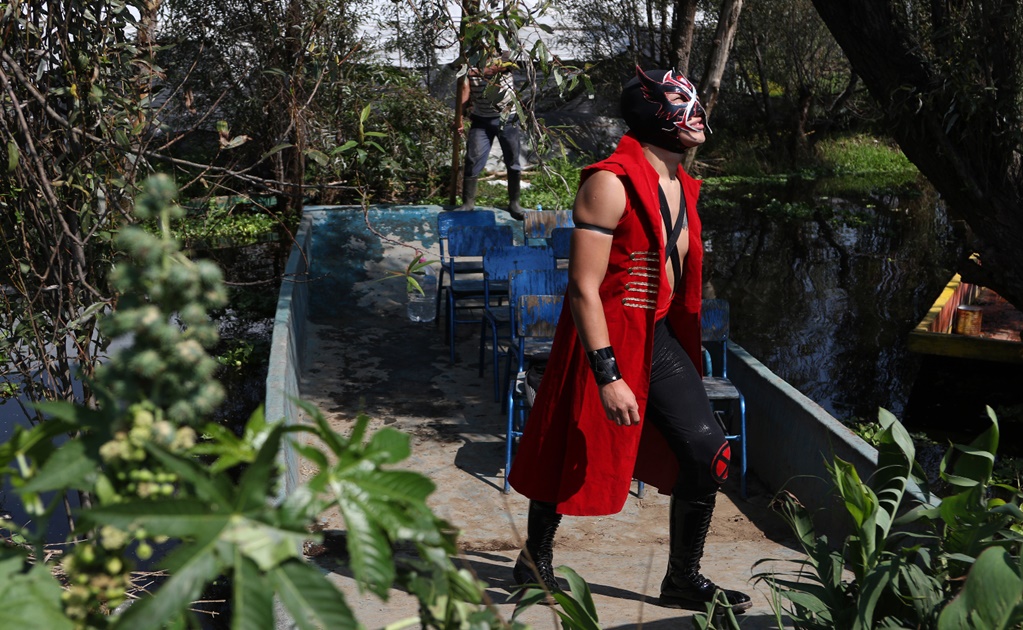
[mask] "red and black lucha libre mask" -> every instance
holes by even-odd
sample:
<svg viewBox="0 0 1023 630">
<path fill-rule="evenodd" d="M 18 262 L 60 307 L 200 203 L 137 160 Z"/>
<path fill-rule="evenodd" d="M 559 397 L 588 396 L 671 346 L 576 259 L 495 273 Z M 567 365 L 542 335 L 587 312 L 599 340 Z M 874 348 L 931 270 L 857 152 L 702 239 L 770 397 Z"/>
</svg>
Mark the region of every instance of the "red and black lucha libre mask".
<svg viewBox="0 0 1023 630">
<path fill-rule="evenodd" d="M 631 130 L 640 140 L 671 151 L 682 152 L 687 148 L 679 141 L 677 130 L 700 131 L 691 126 L 692 119 L 698 115 L 704 120 L 704 131 L 709 133 L 710 129 L 706 122 L 706 113 L 699 101 L 695 86 L 681 74 L 671 70 L 656 70 L 644 71 L 636 66 L 636 77 L 628 81 L 623 88 L 620 104 L 622 116 Z M 680 104 L 671 103 L 666 96 L 672 93 L 680 94 L 685 98 Z"/>
</svg>

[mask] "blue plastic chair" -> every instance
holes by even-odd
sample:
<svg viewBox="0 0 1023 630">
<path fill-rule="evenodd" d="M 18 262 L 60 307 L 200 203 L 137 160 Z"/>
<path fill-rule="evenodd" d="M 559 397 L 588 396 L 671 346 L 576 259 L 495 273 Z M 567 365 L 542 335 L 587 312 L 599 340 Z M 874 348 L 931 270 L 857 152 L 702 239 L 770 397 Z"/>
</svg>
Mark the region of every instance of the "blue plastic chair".
<svg viewBox="0 0 1023 630">
<path fill-rule="evenodd" d="M 554 253 L 554 257 L 559 260 L 565 260 L 569 259 L 571 236 L 574 228 L 569 227 L 558 227 L 553 230 L 551 235 L 548 240 Z"/>
<path fill-rule="evenodd" d="M 516 346 L 514 353 L 518 359 L 516 372 L 510 379 L 507 396 L 506 456 L 504 492 L 510 493 L 508 478 L 511 469 L 515 442 L 522 435 L 528 411 L 532 403 L 530 391 L 527 387 L 527 371 L 534 360 L 546 360 L 562 310 L 564 295 L 529 294 L 516 297 L 513 312 L 513 335 Z"/>
<path fill-rule="evenodd" d="M 740 493 L 743 499 L 747 498 L 747 467 L 745 398 L 727 377 L 727 346 L 729 334 L 730 311 L 728 301 L 721 299 L 704 299 L 701 308 L 701 330 L 704 371 L 703 384 L 716 419 L 723 428 L 727 440 L 738 443 L 740 467 Z M 738 408 L 738 427 L 735 431 L 725 422 L 724 417 Z M 645 494 L 645 483 L 639 482 L 637 496 L 642 499 Z M 709 346 L 715 350 L 718 360 L 716 364 L 721 368 L 715 372 L 715 364 Z"/>
<path fill-rule="evenodd" d="M 545 243 L 551 238 L 554 228 L 569 228 L 574 226 L 571 210 L 560 210 L 556 211 L 542 210 L 524 211 L 523 227 L 524 243 L 529 244 L 536 244 Z"/>
<path fill-rule="evenodd" d="M 502 354 L 498 338 L 508 338 L 511 332 L 507 330 L 510 319 L 510 301 L 507 308 L 500 308 L 508 294 L 508 279 L 511 272 L 525 270 L 552 270 L 557 267 L 553 252 L 550 248 L 520 245 L 498 246 L 487 250 L 483 256 L 484 278 L 484 311 L 481 323 L 479 351 L 479 375 L 483 376 L 488 332 L 491 342 L 494 389 L 494 401 L 500 400 L 499 356 Z"/>
<path fill-rule="evenodd" d="M 491 248 L 504 245 L 512 245 L 513 235 L 511 226 L 454 226 L 449 229 L 447 237 L 447 261 L 450 269 L 457 270 L 460 263 L 465 263 L 463 269 L 478 268 L 479 272 L 473 273 L 458 271 L 451 275 L 447 289 L 448 339 L 450 350 L 450 362 L 454 364 L 457 323 L 477 323 L 480 318 L 459 319 L 459 311 L 482 308 L 485 294 L 482 272 L 482 259 L 485 252 Z"/>
<path fill-rule="evenodd" d="M 442 294 L 446 289 L 444 282 L 446 275 L 450 281 L 453 274 L 464 273 L 470 274 L 482 272 L 481 261 L 475 260 L 449 262 L 446 253 L 446 245 L 450 228 L 457 226 L 496 226 L 496 213 L 489 210 L 472 210 L 470 211 L 443 211 L 437 214 L 437 236 L 441 262 L 438 274 L 438 288 L 436 300 L 436 318 L 439 323 Z"/>
<path fill-rule="evenodd" d="M 729 379 L 727 366 L 730 313 L 728 300 L 720 299 L 706 299 L 702 302 L 701 323 L 704 358 L 704 376 L 703 383 L 716 417 L 725 431 L 727 440 L 738 444 L 740 469 L 740 493 L 743 498 L 747 496 L 746 408 L 744 396 Z M 726 416 L 731 422 L 725 421 Z"/>
<path fill-rule="evenodd" d="M 529 270 L 512 272 L 509 277 L 509 309 L 511 320 L 509 324 L 510 336 L 503 339 L 499 337 L 499 342 L 506 361 L 502 408 L 508 409 L 508 390 L 515 374 L 515 366 L 523 364 L 526 357 L 538 358 L 549 351 L 549 340 L 540 339 L 539 341 L 527 340 L 521 344 L 515 333 L 516 328 L 515 313 L 518 303 L 519 297 L 526 295 L 547 295 L 564 296 L 568 286 L 568 269 L 554 269 L 552 270 Z M 525 357 L 519 350 L 520 346 L 525 347 Z"/>
</svg>

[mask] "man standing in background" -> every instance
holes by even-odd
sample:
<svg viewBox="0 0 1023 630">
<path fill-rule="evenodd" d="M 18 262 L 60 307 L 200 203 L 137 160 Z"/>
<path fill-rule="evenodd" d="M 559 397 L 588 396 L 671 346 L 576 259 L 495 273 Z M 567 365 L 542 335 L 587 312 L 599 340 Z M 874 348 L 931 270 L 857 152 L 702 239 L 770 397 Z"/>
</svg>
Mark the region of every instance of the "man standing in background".
<svg viewBox="0 0 1023 630">
<path fill-rule="evenodd" d="M 488 58 L 484 68 L 470 67 L 466 81 L 462 82 L 459 95 L 464 111 L 468 111 L 471 124 L 466 141 L 466 153 L 463 175 L 463 204 L 455 210 L 472 210 L 475 206 L 479 175 L 484 170 L 495 136 L 500 143 L 507 172 L 509 203 L 507 211 L 515 219 L 522 220 L 524 216 L 519 202 L 521 182 L 520 152 L 521 148 L 518 117 L 515 111 L 515 90 L 512 71 L 517 66 L 509 60 L 508 53 L 499 54 L 495 51 Z M 456 131 L 462 133 L 461 124 L 456 122 Z"/>
</svg>

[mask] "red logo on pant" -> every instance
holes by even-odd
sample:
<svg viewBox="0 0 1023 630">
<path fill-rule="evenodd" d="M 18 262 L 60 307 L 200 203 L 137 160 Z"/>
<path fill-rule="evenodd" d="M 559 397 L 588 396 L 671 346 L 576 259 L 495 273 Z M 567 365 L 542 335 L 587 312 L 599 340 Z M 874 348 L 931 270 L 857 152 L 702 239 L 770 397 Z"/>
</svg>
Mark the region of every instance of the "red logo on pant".
<svg viewBox="0 0 1023 630">
<path fill-rule="evenodd" d="M 717 483 L 721 484 L 727 481 L 730 462 L 730 445 L 728 441 L 725 441 L 711 462 L 712 474 Z"/>
</svg>

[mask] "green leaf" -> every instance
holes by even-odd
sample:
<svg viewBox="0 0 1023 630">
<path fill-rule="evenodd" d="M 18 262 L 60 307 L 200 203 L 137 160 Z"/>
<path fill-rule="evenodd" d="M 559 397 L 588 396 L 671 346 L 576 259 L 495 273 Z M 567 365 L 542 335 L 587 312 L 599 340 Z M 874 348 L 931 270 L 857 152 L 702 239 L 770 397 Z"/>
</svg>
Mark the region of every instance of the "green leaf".
<svg viewBox="0 0 1023 630">
<path fill-rule="evenodd" d="M 176 561 L 167 560 L 174 567 L 170 577 L 166 582 L 159 586 L 153 595 L 139 600 L 125 611 L 123 615 L 116 620 L 114 627 L 128 630 L 136 628 L 159 628 L 180 617 L 201 594 L 206 585 L 217 577 L 223 571 L 223 566 L 214 550 L 214 541 L 206 540 L 202 545 L 189 545 L 175 551 Z"/>
<path fill-rule="evenodd" d="M 371 109 L 372 105 L 368 104 L 360 111 L 359 122 L 363 123 L 368 119 L 370 112 L 371 114 Z"/>
<path fill-rule="evenodd" d="M 23 492 L 32 492 L 36 493 L 67 488 L 86 490 L 90 489 L 96 478 L 96 470 L 98 462 L 86 456 L 85 444 L 79 440 L 70 440 L 54 452 L 52 456 L 48 458 L 38 473 L 19 489 Z"/>
<path fill-rule="evenodd" d="M 8 173 L 10 173 L 17 169 L 19 163 L 20 153 L 17 144 L 12 140 L 7 143 L 8 162 L 7 169 Z"/>
<path fill-rule="evenodd" d="M 261 156 L 261 160 L 265 159 L 285 149 L 290 148 L 295 145 L 286 142 L 284 143 L 280 143 L 275 146 Z"/>
<path fill-rule="evenodd" d="M 358 444 L 359 439 L 359 427 L 363 413 L 357 419 L 356 426 L 353 430 L 353 437 L 347 440 L 334 431 L 320 410 L 315 406 L 305 401 L 294 400 L 313 420 L 314 432 L 317 437 L 328 446 L 332 454 L 339 457 L 349 448 L 349 444 Z"/>
<path fill-rule="evenodd" d="M 290 558 L 300 557 L 302 553 L 302 544 L 310 536 L 304 531 L 294 532 L 271 526 L 255 520 L 235 516 L 219 538 L 223 541 L 231 544 L 247 558 L 254 562 L 261 570 L 268 571 Z"/>
<path fill-rule="evenodd" d="M 406 459 L 411 455 L 410 435 L 389 427 L 385 427 L 374 433 L 365 449 L 366 456 L 379 464 L 390 464 L 397 463 Z"/>
<path fill-rule="evenodd" d="M 315 568 L 299 560 L 293 560 L 283 564 L 269 572 L 268 578 L 288 611 L 299 628 L 313 630 L 328 628 L 343 630 L 359 628 L 358 624 L 346 602 L 343 594 Z"/>
<path fill-rule="evenodd" d="M 890 587 L 891 577 L 889 571 L 890 567 L 886 564 L 880 564 L 867 574 L 860 585 L 860 592 L 857 598 L 857 615 L 854 630 L 871 630 L 874 626 L 874 613 L 880 599 Z"/>
<path fill-rule="evenodd" d="M 994 456 L 997 451 L 1000 434 L 998 420 L 992 409 L 987 407 L 988 415 L 992 425 L 967 446 L 961 445 L 955 445 L 945 454 L 940 467 L 942 479 L 955 486 L 965 488 L 988 483 L 992 475 Z"/>
<path fill-rule="evenodd" d="M 941 612 L 938 622 L 938 630 L 958 630 L 962 628 L 983 628 L 987 630 L 1007 630 L 1018 627 L 1023 620 L 1023 572 L 1018 561 L 1014 560 L 1008 552 L 1000 548 L 990 548 L 983 552 L 974 564 L 961 591 Z"/>
<path fill-rule="evenodd" d="M 909 433 L 893 414 L 882 408 L 879 412 L 879 422 L 883 428 L 879 436 L 880 444 L 878 450 L 878 465 L 871 481 L 881 509 L 877 517 L 879 531 L 878 536 L 883 540 L 890 530 L 903 498 L 915 462 L 915 447 Z"/>
<path fill-rule="evenodd" d="M 578 604 L 580 613 L 584 614 L 585 618 L 592 621 L 595 628 L 599 628 L 597 611 L 595 606 L 589 586 L 574 570 L 567 566 L 558 566 L 558 572 L 565 576 L 569 586 L 569 591 L 574 601 Z"/>
<path fill-rule="evenodd" d="M 146 450 L 155 457 L 170 471 L 178 475 L 180 479 L 194 486 L 196 497 L 215 505 L 231 505 L 233 489 L 228 478 L 222 475 L 211 477 L 203 467 L 193 460 L 175 455 L 149 442 L 146 446 Z"/>
<path fill-rule="evenodd" d="M 56 449 L 53 445 L 53 439 L 63 435 L 77 427 L 62 420 L 56 419 L 51 421 L 44 422 L 29 429 L 16 425 L 12 434 L 8 440 L 0 445 L 0 467 L 5 466 L 19 455 L 29 455 L 40 461 L 47 459 Z"/>
<path fill-rule="evenodd" d="M 282 424 L 278 424 L 273 428 L 260 449 L 255 460 L 247 467 L 239 483 L 235 506 L 237 510 L 244 511 L 258 508 L 266 503 L 271 484 L 270 479 L 276 468 L 276 460 L 280 445 Z"/>
<path fill-rule="evenodd" d="M 35 564 L 28 572 L 23 572 L 26 559 L 19 554 L 0 559 L 0 600 L 4 601 L 0 609 L 0 628 L 44 628 L 48 630 L 71 630 L 75 627 L 63 613 L 61 598 L 62 588 L 50 572 L 50 565 L 43 563 Z"/>
<path fill-rule="evenodd" d="M 867 537 L 869 548 L 873 549 L 873 524 L 877 509 L 877 500 L 873 492 L 861 480 L 854 466 L 840 458 L 836 457 L 832 469 L 832 475 L 847 510 L 852 517 L 860 533 Z"/>
<path fill-rule="evenodd" d="M 94 318 L 96 314 L 101 312 L 109 306 L 106 302 L 96 302 L 87 307 L 77 318 L 68 323 L 68 327 L 75 330 L 79 329 L 82 324 Z"/>
<path fill-rule="evenodd" d="M 233 596 L 231 608 L 233 612 L 231 630 L 261 630 L 274 627 L 273 604 L 273 589 L 269 582 L 254 563 L 236 552 L 233 564 L 234 570 L 232 582 Z"/>
<path fill-rule="evenodd" d="M 240 135 L 234 137 L 229 141 L 223 145 L 223 149 L 227 150 L 235 148 L 244 144 L 251 139 L 248 135 Z"/>
<path fill-rule="evenodd" d="M 314 149 L 308 149 L 305 151 L 305 155 L 321 166 L 324 166 L 328 164 L 330 160 L 328 156 L 322 152 L 318 150 Z"/>
<path fill-rule="evenodd" d="M 347 546 L 350 556 L 350 567 L 356 579 L 365 584 L 378 596 L 385 597 L 395 578 L 395 566 L 392 560 L 392 554 L 389 540 L 374 522 L 367 510 L 365 504 L 351 500 L 342 494 L 337 503 L 348 529 Z"/>
<path fill-rule="evenodd" d="M 160 535 L 176 538 L 216 538 L 228 525 L 231 517 L 231 513 L 217 513 L 208 502 L 192 499 L 172 499 L 157 501 L 145 501 L 141 500 L 93 508 L 82 512 L 82 519 L 88 522 L 104 525 L 111 525 L 125 531 L 131 531 L 136 527 L 143 526 L 153 535 Z"/>
</svg>

